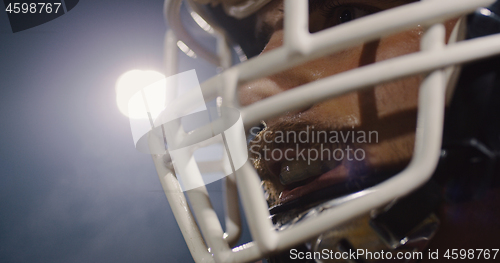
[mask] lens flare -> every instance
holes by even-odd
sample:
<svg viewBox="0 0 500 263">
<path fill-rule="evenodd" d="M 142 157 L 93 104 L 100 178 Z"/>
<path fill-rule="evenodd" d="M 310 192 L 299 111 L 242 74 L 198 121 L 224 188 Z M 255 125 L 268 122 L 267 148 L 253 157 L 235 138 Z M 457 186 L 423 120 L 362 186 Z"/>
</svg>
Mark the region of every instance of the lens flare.
<svg viewBox="0 0 500 263">
<path fill-rule="evenodd" d="M 143 113 L 150 112 L 152 118 L 155 119 L 164 107 L 167 98 L 166 89 L 164 88 L 165 82 L 165 76 L 157 71 L 149 70 L 136 70 L 138 69 L 128 71 L 121 75 L 117 80 L 115 89 L 116 93 L 116 103 L 121 113 L 130 118 L 138 119 L 143 118 L 149 117 Z M 145 104 L 143 100 L 143 96 L 133 96 L 142 90 L 146 96 L 148 103 Z M 146 104 L 149 109 L 144 109 Z"/>
</svg>

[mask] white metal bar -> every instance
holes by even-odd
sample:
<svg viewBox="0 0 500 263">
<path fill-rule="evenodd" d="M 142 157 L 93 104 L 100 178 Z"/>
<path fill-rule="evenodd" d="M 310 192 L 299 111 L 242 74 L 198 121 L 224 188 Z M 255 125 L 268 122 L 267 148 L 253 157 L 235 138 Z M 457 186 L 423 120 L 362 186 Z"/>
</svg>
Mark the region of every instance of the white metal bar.
<svg viewBox="0 0 500 263">
<path fill-rule="evenodd" d="M 165 16 L 167 20 L 169 27 L 175 32 L 176 36 L 180 39 L 191 49 L 199 56 L 202 57 L 211 63 L 215 65 L 219 66 L 220 64 L 219 58 L 213 53 L 207 50 L 199 44 L 197 42 L 187 31 L 182 24 L 180 17 L 180 10 L 182 2 L 181 0 L 171 0 L 169 1 L 165 1 L 164 10 Z"/>
<path fill-rule="evenodd" d="M 154 163 L 156 169 L 162 186 L 172 211 L 187 245 L 196 263 L 213 263 L 215 262 L 212 256 L 208 251 L 207 247 L 204 242 L 198 227 L 193 216 L 190 211 L 187 201 L 173 172 L 166 168 L 164 162 L 162 155 L 152 155 Z"/>
<path fill-rule="evenodd" d="M 371 86 L 395 79 L 431 71 L 436 69 L 480 59 L 499 54 L 500 52 L 500 35 L 495 35 L 461 42 L 453 45 L 441 50 L 435 50 L 416 53 L 403 56 L 380 62 L 345 72 L 310 83 L 301 86 L 262 100 L 244 108 L 241 110 L 244 121 L 246 127 L 257 124 L 260 120 L 274 117 L 292 109 L 306 106 L 366 87 Z"/>
<path fill-rule="evenodd" d="M 268 205 L 264 198 L 263 192 L 260 186 L 260 178 L 251 164 L 248 161 L 237 173 L 237 185 L 241 196 L 243 206 L 252 237 L 254 242 L 262 253 L 268 254 L 274 251 L 278 245 L 278 240 L 277 233 L 273 231 L 273 225 L 269 218 Z"/>
<path fill-rule="evenodd" d="M 177 39 L 173 31 L 169 30 L 166 31 L 164 42 L 164 52 L 165 76 L 168 77 L 178 73 L 177 67 L 178 63 L 178 58 Z"/>
<path fill-rule="evenodd" d="M 247 262 L 257 259 L 278 249 L 286 248 L 303 241 L 320 233 L 333 226 L 409 192 L 425 182 L 433 172 L 438 160 L 440 148 L 444 107 L 444 87 L 438 83 L 444 83 L 441 71 L 436 71 L 429 75 L 420 88 L 418 121 L 414 156 L 410 164 L 404 171 L 392 178 L 372 188 L 369 193 L 312 219 L 279 233 L 274 231 L 272 225 L 256 172 L 248 163 L 237 173 L 237 185 L 242 197 L 245 211 L 248 217 L 252 235 L 255 241 L 231 250 L 222 238 L 222 230 L 208 199 L 201 189 L 200 197 L 195 197 L 197 205 L 193 210 L 199 219 L 205 222 L 201 226 L 205 237 L 214 249 L 214 255 L 218 262 Z M 229 86 L 226 78 L 220 76 L 212 79 L 202 85 L 205 98 L 212 98 L 220 94 L 217 86 L 223 78 L 226 86 L 233 90 L 227 95 L 235 95 L 236 84 L 282 71 L 305 62 L 342 49 L 354 44 L 373 40 L 389 34 L 409 28 L 417 24 L 428 25 L 471 11 L 480 6 L 491 4 L 495 0 L 443 0 L 439 1 L 425 1 L 383 12 L 308 36 L 309 40 L 304 40 L 305 46 L 293 47 L 303 55 L 289 56 L 291 48 L 287 45 L 269 52 L 233 69 L 231 79 L 236 75 L 237 81 L 231 81 Z M 458 44 L 441 51 L 435 50 L 404 56 L 361 68 L 299 87 L 256 103 L 242 110 L 242 114 L 246 125 L 254 124 L 258 121 L 280 114 L 288 109 L 299 107 L 304 104 L 310 105 L 340 94 L 397 78 L 438 69 L 447 66 L 489 56 L 500 53 L 500 36 L 491 36 Z M 179 223 L 188 216 L 189 212 L 182 214 L 181 209 L 187 207 L 186 202 L 181 199 L 172 202 L 179 216 L 178 221 L 182 231 L 198 231 L 192 220 L 186 223 Z M 196 261 L 211 260 L 206 258 L 199 241 L 203 242 L 198 232 L 194 233 L 195 239 L 189 246 Z M 298 10 L 300 18 L 286 31 L 303 30 L 304 13 Z M 185 143 L 205 134 L 204 129 L 212 129 L 206 126 L 185 137 Z M 161 178 L 164 189 L 173 187 L 175 178 L 170 173 L 172 182 L 164 182 L 166 177 Z M 295 10 L 301 3 L 295 3 L 289 7 Z M 308 2 L 287 0 L 287 5 L 291 2 Z M 264 106 L 267 112 L 257 109 Z M 173 13 L 179 7 L 174 4 Z"/>
<path fill-rule="evenodd" d="M 172 211 L 187 245 L 195 262 L 200 263 L 211 263 L 215 262 L 212 256 L 208 251 L 198 227 L 190 210 L 185 196 L 173 172 L 165 166 L 165 158 L 168 159 L 168 155 L 158 155 L 154 154 L 152 157 L 159 179 Z M 169 30 L 165 33 L 164 44 L 164 54 L 165 76 L 169 77 L 177 73 L 178 55 L 178 51 L 176 43 L 177 39 L 173 31 Z M 168 89 L 169 91 L 165 102 L 169 103 L 175 96 L 175 89 Z M 150 137 L 151 143 L 158 143 L 163 144 L 162 138 L 158 138 Z"/>
<path fill-rule="evenodd" d="M 246 127 L 257 124 L 260 120 L 273 117 L 295 108 L 307 106 L 356 90 L 395 79 L 431 71 L 436 69 L 480 59 L 499 54 L 500 50 L 500 35 L 494 35 L 476 39 L 460 42 L 439 51 L 432 51 L 420 52 L 395 58 L 345 72 L 310 83 L 298 87 L 265 99 L 241 109 L 242 116 Z M 181 145 L 187 145 L 198 140 L 211 138 L 212 125 L 206 125 L 195 130 L 185 137 Z M 223 120 L 215 120 L 213 125 L 217 125 Z M 215 84 L 207 87 L 216 88 Z M 216 78 L 211 80 L 215 82 Z"/>
<path fill-rule="evenodd" d="M 217 51 L 219 58 L 220 64 L 223 69 L 227 69 L 231 67 L 232 61 L 232 54 L 225 35 L 224 34 L 220 34 L 216 37 L 217 47 Z"/>
<path fill-rule="evenodd" d="M 345 84 L 344 88 L 332 92 L 331 96 L 342 94 L 338 91 L 346 92 L 354 90 L 361 87 L 359 82 L 355 85 L 348 86 L 346 82 L 358 79 L 364 79 L 372 83 L 378 83 L 395 78 L 427 71 L 443 67 L 457 63 L 460 63 L 474 59 L 478 59 L 500 53 L 500 48 L 497 43 L 500 43 L 500 36 L 491 36 L 480 39 L 472 40 L 457 44 L 442 51 L 429 51 L 404 57 L 392 59 L 399 63 L 392 61 L 379 62 L 387 64 L 378 65 L 379 69 L 367 67 L 357 69 L 353 71 L 358 74 L 350 72 L 343 73 L 330 78 L 344 78 L 344 81 L 336 80 L 340 87 Z M 422 172 L 426 172 L 420 167 L 430 161 L 420 162 L 415 162 L 416 164 L 410 165 L 406 173 L 415 176 Z M 298 95 L 299 99 L 295 99 L 285 98 L 289 105 L 297 101 L 301 101 L 309 96 Z M 261 236 L 261 240 L 271 241 L 273 238 L 258 230 L 257 236 Z M 264 100 L 258 103 L 271 100 L 280 96 L 284 96 L 302 88 L 296 88 L 286 93 Z M 271 243 L 260 248 L 264 251 L 270 251 L 269 248 L 273 248 L 274 244 Z M 325 80 L 323 89 L 327 89 L 331 90 L 332 83 Z M 294 240 L 285 236 L 285 243 L 280 243 L 280 247 Z M 269 110 L 276 108 L 277 103 L 271 103 L 272 107 L 265 108 Z M 317 94 L 316 91 L 308 91 L 307 94 L 312 95 Z M 259 115 L 258 120 L 264 117 L 259 113 L 253 113 L 252 115 Z M 244 110 L 244 118 L 249 118 L 248 113 Z M 306 85 L 316 85 L 323 81 L 319 81 Z M 261 228 L 261 224 L 257 222 L 255 228 Z M 325 99 L 322 94 L 318 101 Z M 246 119 L 247 123 L 251 123 L 252 119 Z M 369 75 L 365 70 L 373 71 Z M 257 245 L 262 243 L 256 240 Z M 412 67 L 405 66 L 403 65 L 412 65 Z M 255 198 L 255 196 L 248 198 L 250 199 Z M 382 73 L 387 71 L 387 75 Z M 344 73 L 348 77 L 343 76 Z M 363 78 L 359 78 L 360 74 Z"/>
<path fill-rule="evenodd" d="M 218 94 L 222 97 L 222 106 L 231 107 L 238 107 L 239 103 L 236 95 L 237 93 L 236 87 L 238 82 L 238 72 L 235 68 L 231 68 L 225 72 L 220 77 L 221 85 L 219 85 L 219 90 Z M 225 88 L 227 87 L 233 87 L 231 88 Z"/>
<path fill-rule="evenodd" d="M 226 240 L 223 239 L 224 233 L 221 224 L 211 204 L 206 187 L 203 186 L 198 188 L 187 191 L 186 192 L 190 202 L 193 212 L 198 220 L 198 224 L 207 244 L 212 252 L 216 262 L 223 262 L 227 261 L 227 254 L 231 251 Z"/>
<path fill-rule="evenodd" d="M 461 16 L 465 13 L 469 13 L 481 6 L 486 6 L 496 1 L 494 0 L 433 0 L 431 1 L 422 1 L 402 6 L 384 11 L 385 14 L 376 14 L 364 17 L 342 25 L 338 26 L 336 31 L 330 30 L 321 31 L 312 36 L 313 41 L 311 43 L 314 49 L 323 50 L 328 47 L 327 40 L 342 38 L 342 44 L 336 45 L 336 50 L 341 50 L 353 45 L 370 41 L 415 27 L 417 24 L 425 27 Z M 354 36 L 359 34 L 363 35 L 361 39 Z M 320 57 L 326 54 L 319 54 Z M 376 25 L 376 30 L 373 26 Z"/>
<path fill-rule="evenodd" d="M 226 228 L 224 236 L 230 247 L 234 246 L 237 242 L 240 237 L 241 233 L 241 218 L 239 209 L 238 196 L 235 174 L 231 174 L 225 178 L 223 182 L 224 188 L 224 200 L 225 222 Z"/>
<path fill-rule="evenodd" d="M 296 236 L 300 235 L 305 239 L 317 236 L 329 228 L 336 226 L 354 217 L 359 216 L 394 199 L 408 194 L 422 185 L 432 176 L 438 161 L 441 147 L 442 131 L 442 124 L 444 120 L 445 94 L 445 74 L 443 70 L 435 70 L 423 82 L 420 88 L 419 98 L 417 128 L 414 155 L 408 167 L 402 172 L 390 179 L 374 187 L 364 190 L 370 192 L 345 204 L 338 206 L 314 219 L 300 223 L 288 230 L 280 233 L 280 248 L 283 249 L 300 243 Z M 442 24 L 437 24 L 425 33 L 422 39 L 422 50 L 440 50 L 444 47 L 445 29 Z"/>
<path fill-rule="evenodd" d="M 405 30 L 420 24 L 424 26 L 444 21 L 453 17 L 457 17 L 470 12 L 481 6 L 486 6 L 491 4 L 496 0 L 443 0 L 439 1 L 428 1 L 418 2 L 398 7 L 368 16 L 310 35 L 310 41 L 306 41 L 312 45 L 306 49 L 311 51 L 305 56 L 299 56 L 287 57 L 288 51 L 286 45 L 263 54 L 244 63 L 236 66 L 240 74 L 240 83 L 267 76 L 277 73 L 322 56 L 336 52 L 351 46 L 366 42 L 375 40 L 381 37 Z M 291 1 L 289 2 L 301 2 L 303 1 Z"/>
<path fill-rule="evenodd" d="M 231 263 L 239 263 L 254 262 L 265 257 L 266 255 L 262 253 L 258 247 L 253 243 L 255 242 L 249 242 L 245 244 L 232 249 L 231 259 Z"/>
<path fill-rule="evenodd" d="M 308 13 L 308 9 L 309 1 L 288 1 L 284 1 L 284 45 L 289 52 L 289 55 L 293 56 L 297 53 L 306 54 L 309 44 Z"/>
</svg>

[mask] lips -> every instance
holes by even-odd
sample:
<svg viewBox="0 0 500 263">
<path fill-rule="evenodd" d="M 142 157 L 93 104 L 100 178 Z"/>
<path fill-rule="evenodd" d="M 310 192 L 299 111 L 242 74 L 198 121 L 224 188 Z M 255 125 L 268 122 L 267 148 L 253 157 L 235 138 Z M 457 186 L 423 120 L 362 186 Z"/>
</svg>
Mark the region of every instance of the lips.
<svg viewBox="0 0 500 263">
<path fill-rule="evenodd" d="M 281 167 L 279 177 L 281 184 L 285 185 L 289 185 L 303 181 L 312 178 L 316 177 L 322 174 L 323 172 L 322 166 L 321 162 L 316 161 L 312 162 L 303 160 L 296 161 L 285 161 L 281 163 Z"/>
<path fill-rule="evenodd" d="M 282 192 L 280 196 L 280 202 L 285 203 L 306 195 L 315 191 L 334 185 L 346 182 L 349 178 L 348 174 L 348 170 L 345 166 L 341 165 L 330 170 L 317 176 L 311 177 L 307 180 L 285 188 Z"/>
<path fill-rule="evenodd" d="M 315 126 L 310 123 L 293 123 L 281 122 L 271 127 L 264 123 L 259 133 L 250 133 L 256 137 L 249 138 L 249 155 L 262 181 L 262 185 L 270 211 L 273 214 L 299 209 L 361 190 L 379 183 L 382 177 L 372 177 L 373 168 L 368 170 L 364 158 L 353 159 L 353 153 L 360 150 L 364 153 L 364 149 L 359 144 L 355 145 L 349 140 L 339 141 L 335 136 L 339 134 L 338 129 L 333 130 L 328 127 Z M 323 132 L 325 136 L 319 137 L 319 132 Z"/>
<path fill-rule="evenodd" d="M 308 160 L 299 158 L 297 151 L 287 150 L 288 154 L 277 160 L 266 161 L 267 169 L 276 180 L 273 181 L 279 181 L 282 190 L 279 196 L 279 203 L 282 204 L 293 200 L 323 188 L 333 185 L 345 182 L 348 180 L 349 171 L 343 161 L 329 160 L 326 158 L 314 158 L 320 160 Z"/>
<path fill-rule="evenodd" d="M 303 170 L 308 175 L 294 175 L 294 179 L 304 178 L 303 180 L 292 182 L 287 185 L 280 184 L 276 189 L 279 189 L 279 197 L 276 202 L 270 202 L 270 212 L 273 217 L 273 220 L 277 220 L 285 214 L 284 218 L 297 212 L 321 203 L 328 200 L 340 197 L 372 187 L 386 180 L 401 170 L 401 167 L 377 169 L 367 169 L 364 162 L 359 162 L 351 160 L 343 159 L 342 162 L 311 162 L 308 166 L 317 166 L 307 168 Z M 275 168 L 286 166 L 290 168 L 294 167 L 299 169 L 305 167 L 304 163 L 295 163 L 292 167 L 290 162 L 279 161 L 271 164 L 271 169 L 275 171 L 284 170 Z M 282 177 L 280 173 L 271 172 L 271 176 L 275 178 Z M 318 166 L 327 170 L 317 175 Z M 281 214 L 278 218 L 273 216 Z"/>
</svg>

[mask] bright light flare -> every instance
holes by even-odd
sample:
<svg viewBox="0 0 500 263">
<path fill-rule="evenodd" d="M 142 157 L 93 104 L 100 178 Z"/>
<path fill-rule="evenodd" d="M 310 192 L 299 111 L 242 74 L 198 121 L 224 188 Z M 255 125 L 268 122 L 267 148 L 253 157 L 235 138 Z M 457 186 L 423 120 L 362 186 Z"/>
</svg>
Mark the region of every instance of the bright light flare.
<svg viewBox="0 0 500 263">
<path fill-rule="evenodd" d="M 149 70 L 131 70 L 123 74 L 118 78 L 115 89 L 116 93 L 116 103 L 121 113 L 130 118 L 139 119 L 148 118 L 147 111 L 151 114 L 153 119 L 156 118 L 161 111 L 165 106 L 166 99 L 165 76 L 157 71 Z M 144 104 L 144 99 L 146 99 L 148 103 Z"/>
</svg>

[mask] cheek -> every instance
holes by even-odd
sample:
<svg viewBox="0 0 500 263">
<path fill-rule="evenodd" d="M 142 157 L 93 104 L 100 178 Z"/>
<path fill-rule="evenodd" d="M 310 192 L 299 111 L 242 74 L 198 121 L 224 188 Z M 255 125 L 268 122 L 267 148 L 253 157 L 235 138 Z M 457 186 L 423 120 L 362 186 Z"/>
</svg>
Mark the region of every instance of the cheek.
<svg viewBox="0 0 500 263">
<path fill-rule="evenodd" d="M 397 113 L 403 111 L 416 110 L 418 103 L 418 92 L 420 84 L 423 78 L 420 76 L 414 76 L 398 80 L 385 84 L 381 85 L 375 87 L 374 92 L 376 103 L 377 118 L 383 118 Z"/>
<path fill-rule="evenodd" d="M 380 85 L 376 86 L 373 91 L 375 103 L 375 107 L 376 115 L 372 117 L 375 121 L 372 123 L 363 123 L 369 126 L 368 129 L 377 131 L 380 137 L 380 141 L 376 144 L 368 145 L 364 147 L 367 152 L 367 165 L 374 167 L 392 166 L 397 165 L 405 166 L 412 156 L 415 136 L 418 100 L 418 91 L 423 76 L 418 75 L 401 79 Z M 380 61 L 416 52 L 420 50 L 420 39 L 423 32 L 421 27 L 417 28 L 382 39 L 377 50 L 376 60 Z M 362 110 L 367 105 L 359 105 Z"/>
<path fill-rule="evenodd" d="M 392 58 L 416 52 L 420 50 L 420 40 L 423 33 L 423 30 L 421 26 L 416 27 L 416 28 L 387 37 L 380 40 L 376 56 L 376 61 L 381 61 Z"/>
<path fill-rule="evenodd" d="M 302 112 L 298 115 L 301 120 L 307 121 L 315 123 L 320 123 L 324 126 L 332 129 L 336 129 L 341 127 L 350 128 L 353 126 L 358 127 L 361 123 L 359 105 L 359 98 L 358 93 L 351 93 L 329 100 L 325 102 L 316 104 L 307 110 Z"/>
<path fill-rule="evenodd" d="M 266 98 L 307 83 L 346 71 L 358 67 L 362 47 L 357 47 L 312 61 L 271 76 L 252 81 L 240 86 L 238 90 L 238 94 L 241 105 L 246 106 Z M 266 53 L 283 45 L 283 31 L 276 31 L 273 35 L 262 53 Z"/>
<path fill-rule="evenodd" d="M 395 115 L 402 112 L 416 111 L 418 103 L 418 92 L 420 84 L 422 81 L 422 75 L 416 75 L 396 80 L 391 82 L 376 86 L 374 90 L 374 95 L 377 113 L 376 117 L 380 119 L 391 115 Z M 420 41 L 423 31 L 421 27 L 407 31 L 382 39 L 377 50 L 376 60 L 380 61 L 416 52 L 420 50 Z M 407 117 L 410 115 L 403 115 Z"/>
<path fill-rule="evenodd" d="M 351 48 L 304 64 L 271 76 L 247 83 L 239 87 L 239 95 L 240 103 L 245 106 L 301 85 L 359 67 L 364 65 L 418 51 L 422 30 L 421 27 L 391 36 L 372 43 Z M 399 82 L 395 84 L 382 85 L 375 90 L 377 109 L 382 114 L 391 113 L 403 107 L 413 107 L 416 103 L 416 95 L 419 79 Z M 356 93 L 347 95 L 323 102 L 312 107 L 308 113 L 302 116 L 317 119 L 320 115 L 322 120 L 334 121 L 338 124 L 345 115 L 351 118 L 360 119 L 360 104 Z M 279 30 L 273 34 L 263 53 L 268 52 L 283 45 L 283 31 Z M 349 126 L 353 124 L 351 119 Z M 322 118 L 328 116 L 331 118 Z"/>
<path fill-rule="evenodd" d="M 303 116 L 315 120 L 327 120 L 341 126 L 348 127 L 352 125 L 359 126 L 374 126 L 367 122 L 367 116 L 374 114 L 374 122 L 379 118 L 383 118 L 388 115 L 393 115 L 403 111 L 412 111 L 417 108 L 418 96 L 418 88 L 422 79 L 420 75 L 407 78 L 376 86 L 373 92 L 374 96 L 366 96 L 356 92 L 320 103 L 314 106 L 307 112 L 303 113 Z M 296 74 L 301 71 L 303 72 L 313 68 L 324 68 L 320 77 L 325 77 L 333 75 L 368 64 L 419 51 L 420 39 L 423 31 L 419 26 L 418 28 L 387 37 L 377 42 L 371 43 L 346 50 L 312 62 L 299 69 Z M 404 118 L 412 117 L 405 113 Z"/>
</svg>

